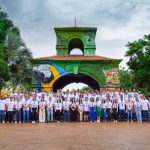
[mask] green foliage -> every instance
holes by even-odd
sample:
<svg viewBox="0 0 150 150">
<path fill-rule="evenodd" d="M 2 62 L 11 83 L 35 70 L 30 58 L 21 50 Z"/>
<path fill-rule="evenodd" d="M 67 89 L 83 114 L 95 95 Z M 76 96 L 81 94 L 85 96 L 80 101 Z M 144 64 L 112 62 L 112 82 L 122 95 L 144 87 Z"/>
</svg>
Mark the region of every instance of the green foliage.
<svg viewBox="0 0 150 150">
<path fill-rule="evenodd" d="M 84 86 L 84 88 L 83 86 L 81 90 L 87 91 L 92 90 L 92 88 L 88 86 Z"/>
<path fill-rule="evenodd" d="M 3 58 L 4 58 L 3 51 L 2 47 L 0 47 L 0 94 L 1 96 L 1 92 L 2 88 L 5 84 L 10 78 L 10 76 L 9 69 L 7 64 Z"/>
<path fill-rule="evenodd" d="M 120 82 L 121 88 L 125 89 L 126 90 L 135 88 L 134 87 L 133 82 L 132 81 L 132 77 L 133 79 L 131 72 L 129 70 L 125 70 L 124 68 L 119 71 L 120 73 Z"/>
<path fill-rule="evenodd" d="M 32 75 L 32 63 L 31 65 L 32 54 L 30 50 L 26 47 L 26 45 L 22 39 L 20 34 L 20 30 L 16 27 L 14 26 L 13 22 L 9 19 L 7 14 L 1 10 L 0 11 L 0 46 L 4 48 L 3 49 L 5 55 L 3 55 L 3 63 L 0 65 L 2 66 L 4 65 L 5 67 L 8 66 L 10 71 L 11 78 L 10 81 L 10 85 L 14 88 L 21 85 L 26 86 L 26 84 L 27 84 L 31 83 Z M 2 60 L 1 61 L 2 63 Z"/>
<path fill-rule="evenodd" d="M 150 96 L 150 35 L 146 35 L 142 38 L 144 39 L 139 39 L 138 41 L 130 42 L 127 45 L 128 49 L 125 56 L 129 57 L 129 60 L 127 64 L 129 67 L 133 76 L 133 81 L 135 85 L 135 87 L 141 91 L 148 96 Z"/>
</svg>

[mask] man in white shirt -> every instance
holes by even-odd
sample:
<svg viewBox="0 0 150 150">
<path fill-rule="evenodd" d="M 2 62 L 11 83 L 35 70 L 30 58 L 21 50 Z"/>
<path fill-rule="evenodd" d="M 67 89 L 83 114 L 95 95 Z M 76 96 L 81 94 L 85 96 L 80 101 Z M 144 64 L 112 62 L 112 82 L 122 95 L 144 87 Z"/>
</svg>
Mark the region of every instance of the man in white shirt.
<svg viewBox="0 0 150 150">
<path fill-rule="evenodd" d="M 148 115 L 149 109 L 149 102 L 145 97 L 144 95 L 141 101 L 142 109 L 142 115 L 143 121 L 149 121 L 149 113 Z"/>
<path fill-rule="evenodd" d="M 64 113 L 63 111 L 64 115 L 64 122 L 69 122 L 70 118 L 70 103 L 67 98 L 66 96 L 64 103 L 63 101 L 63 107 Z"/>
<path fill-rule="evenodd" d="M 121 98 L 119 102 L 119 111 L 120 115 L 119 113 L 120 119 L 120 121 L 125 121 L 125 102 L 123 100 L 123 96 L 121 96 Z"/>
<path fill-rule="evenodd" d="M 0 122 L 5 123 L 5 118 L 6 106 L 6 102 L 3 97 L 0 97 Z"/>
<path fill-rule="evenodd" d="M 8 118 L 8 120 L 11 124 L 14 120 L 14 104 L 15 104 L 12 97 L 10 97 L 10 100 L 7 104 Z"/>
</svg>

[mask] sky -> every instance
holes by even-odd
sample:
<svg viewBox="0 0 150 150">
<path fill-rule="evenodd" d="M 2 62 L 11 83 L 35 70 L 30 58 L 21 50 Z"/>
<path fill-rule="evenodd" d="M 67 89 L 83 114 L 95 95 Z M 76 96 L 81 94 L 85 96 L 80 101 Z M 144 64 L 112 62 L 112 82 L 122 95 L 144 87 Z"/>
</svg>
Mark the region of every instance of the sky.
<svg viewBox="0 0 150 150">
<path fill-rule="evenodd" d="M 126 67 L 126 63 L 128 59 L 124 55 L 127 49 L 126 44 L 133 41 L 143 37 L 143 35 L 150 33 L 150 0 L 91 0 L 53 0 L 0 0 L 0 5 L 2 9 L 8 14 L 10 18 L 16 26 L 20 29 L 22 37 L 25 42 L 32 52 L 34 57 L 40 57 L 52 55 L 56 54 L 55 46 L 56 44 L 56 38 L 53 27 L 59 27 L 74 26 L 74 18 L 77 17 L 77 26 L 97 27 L 96 44 L 96 54 L 99 55 L 114 58 L 123 59 L 120 65 L 122 67 Z"/>
</svg>

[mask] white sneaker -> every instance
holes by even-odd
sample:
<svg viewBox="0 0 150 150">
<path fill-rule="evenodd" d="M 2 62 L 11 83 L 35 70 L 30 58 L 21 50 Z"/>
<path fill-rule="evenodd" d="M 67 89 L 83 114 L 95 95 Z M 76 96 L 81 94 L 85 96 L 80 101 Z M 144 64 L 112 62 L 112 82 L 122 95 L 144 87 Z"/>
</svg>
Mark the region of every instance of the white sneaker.
<svg viewBox="0 0 150 150">
<path fill-rule="evenodd" d="M 21 121 L 18 122 L 21 123 Z"/>
<path fill-rule="evenodd" d="M 17 121 L 15 121 L 15 124 L 17 124 Z"/>
<path fill-rule="evenodd" d="M 5 122 L 6 121 L 1 122 L 4 124 Z"/>
<path fill-rule="evenodd" d="M 133 120 L 130 121 L 133 122 Z"/>
<path fill-rule="evenodd" d="M 116 122 L 118 122 L 117 119 Z"/>
<path fill-rule="evenodd" d="M 115 120 L 112 122 L 117 122 Z"/>
</svg>

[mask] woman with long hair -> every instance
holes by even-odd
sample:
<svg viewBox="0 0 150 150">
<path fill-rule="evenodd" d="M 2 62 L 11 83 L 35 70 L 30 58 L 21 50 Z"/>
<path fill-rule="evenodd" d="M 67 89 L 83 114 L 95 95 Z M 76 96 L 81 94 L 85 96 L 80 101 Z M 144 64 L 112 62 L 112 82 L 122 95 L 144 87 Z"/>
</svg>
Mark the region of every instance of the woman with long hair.
<svg viewBox="0 0 150 150">
<path fill-rule="evenodd" d="M 100 119 L 102 115 L 101 108 L 101 102 L 99 98 L 100 97 L 96 97 L 96 112 L 97 122 L 100 122 Z"/>
</svg>

